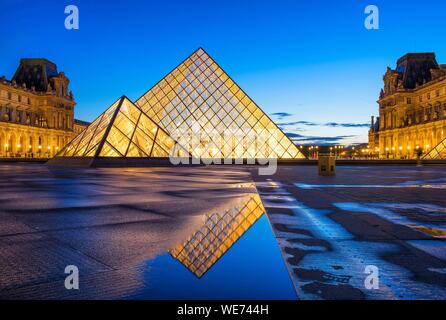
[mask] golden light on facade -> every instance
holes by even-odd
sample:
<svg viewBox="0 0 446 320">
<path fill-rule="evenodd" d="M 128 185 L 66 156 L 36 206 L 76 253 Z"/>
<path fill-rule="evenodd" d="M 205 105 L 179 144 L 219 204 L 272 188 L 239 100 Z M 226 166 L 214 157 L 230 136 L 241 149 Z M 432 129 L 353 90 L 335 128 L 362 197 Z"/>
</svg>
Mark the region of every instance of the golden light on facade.
<svg viewBox="0 0 446 320">
<path fill-rule="evenodd" d="M 40 145 L 39 144 L 38 149 L 42 149 L 42 146 Z"/>
</svg>

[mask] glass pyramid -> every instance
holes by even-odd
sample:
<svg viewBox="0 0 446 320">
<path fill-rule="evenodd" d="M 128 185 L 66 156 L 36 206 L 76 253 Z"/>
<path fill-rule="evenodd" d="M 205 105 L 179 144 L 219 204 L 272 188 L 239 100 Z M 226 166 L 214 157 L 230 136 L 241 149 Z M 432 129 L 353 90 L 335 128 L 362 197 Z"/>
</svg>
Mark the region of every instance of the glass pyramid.
<svg viewBox="0 0 446 320">
<path fill-rule="evenodd" d="M 190 56 L 138 100 L 136 104 L 194 157 L 203 158 L 258 159 L 262 158 L 297 159 L 304 157 L 297 147 L 277 126 L 223 70 L 219 67 L 205 51 L 200 48 Z"/>
<path fill-rule="evenodd" d="M 177 144 L 171 137 L 125 96 L 117 101 L 95 120 L 81 133 L 72 140 L 58 155 L 60 157 L 155 157 L 184 156 L 187 152 Z"/>
<path fill-rule="evenodd" d="M 424 156 L 423 159 L 428 160 L 441 160 L 446 159 L 446 139 L 442 141 L 435 147 Z"/>
<path fill-rule="evenodd" d="M 232 246 L 264 213 L 265 211 L 260 198 L 256 193 L 251 196 L 244 197 L 241 202 L 233 208 L 223 213 L 215 213 L 207 216 L 203 226 L 187 240 L 182 244 L 178 245 L 169 251 L 171 255 L 198 277 L 202 277 Z"/>
</svg>

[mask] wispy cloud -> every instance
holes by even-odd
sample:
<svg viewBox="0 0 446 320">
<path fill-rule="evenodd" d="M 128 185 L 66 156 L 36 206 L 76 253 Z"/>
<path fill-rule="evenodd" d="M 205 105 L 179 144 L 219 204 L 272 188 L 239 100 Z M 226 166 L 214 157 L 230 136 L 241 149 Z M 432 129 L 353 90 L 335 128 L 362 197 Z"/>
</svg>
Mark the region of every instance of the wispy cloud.
<svg viewBox="0 0 446 320">
<path fill-rule="evenodd" d="M 323 136 L 308 136 L 302 135 L 295 133 L 289 132 L 285 134 L 292 140 L 297 143 L 306 143 L 327 144 L 334 144 L 342 142 L 343 140 L 358 137 L 355 135 L 342 135 L 329 137 Z"/>
<path fill-rule="evenodd" d="M 277 113 L 273 113 L 272 116 L 276 116 L 277 117 L 281 120 L 285 118 L 293 116 L 292 114 L 285 112 L 275 112 Z"/>
<path fill-rule="evenodd" d="M 370 127 L 370 124 L 368 123 L 339 123 L 332 122 L 324 124 L 324 126 L 333 127 L 337 127 L 354 128 L 366 128 Z"/>
<path fill-rule="evenodd" d="M 308 121 L 297 121 L 293 122 L 290 122 L 278 123 L 278 126 L 281 127 L 296 126 L 300 125 L 309 126 L 317 126 L 334 127 L 355 128 L 366 128 L 370 127 L 370 124 L 366 123 L 339 123 L 335 122 L 323 123 L 319 123 Z"/>
</svg>

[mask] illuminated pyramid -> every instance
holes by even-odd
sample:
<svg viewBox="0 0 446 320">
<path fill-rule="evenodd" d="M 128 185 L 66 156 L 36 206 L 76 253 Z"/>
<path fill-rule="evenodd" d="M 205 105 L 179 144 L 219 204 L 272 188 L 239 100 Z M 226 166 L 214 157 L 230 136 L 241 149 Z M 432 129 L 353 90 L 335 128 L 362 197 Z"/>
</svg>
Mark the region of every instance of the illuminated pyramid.
<svg viewBox="0 0 446 320">
<path fill-rule="evenodd" d="M 446 139 L 442 141 L 438 144 L 438 145 L 428 152 L 423 158 L 423 159 L 428 160 L 442 160 L 446 159 Z"/>
<path fill-rule="evenodd" d="M 210 214 L 206 218 L 204 225 L 182 244 L 179 244 L 169 251 L 171 255 L 198 277 L 202 277 L 234 244 L 264 213 L 265 211 L 260 198 L 257 194 L 251 196 L 245 197 L 235 206 L 231 209 L 224 212 Z"/>
<path fill-rule="evenodd" d="M 48 164 L 78 165 L 90 165 L 102 163 L 108 166 L 118 159 L 124 160 L 121 165 L 153 163 L 153 159 L 170 158 L 225 159 L 300 159 L 304 157 L 297 147 L 277 126 L 201 48 L 190 56 L 142 97 L 134 104 L 127 97 L 122 97 L 97 118 L 88 128 L 78 135 L 51 160 Z M 139 158 L 138 163 L 132 162 L 134 158 Z"/>
<path fill-rule="evenodd" d="M 194 157 L 202 158 L 257 159 L 264 158 L 289 159 L 299 159 L 304 157 L 297 147 L 277 126 L 212 59 L 204 50 L 200 48 L 190 56 L 138 100 L 136 104 Z"/>
<path fill-rule="evenodd" d="M 168 134 L 155 123 L 151 119 L 126 97 L 124 96 L 117 101 L 95 120 L 81 133 L 77 136 L 68 144 L 61 151 L 56 158 L 82 158 L 109 157 L 166 158 L 172 155 L 184 156 L 185 152 Z"/>
</svg>

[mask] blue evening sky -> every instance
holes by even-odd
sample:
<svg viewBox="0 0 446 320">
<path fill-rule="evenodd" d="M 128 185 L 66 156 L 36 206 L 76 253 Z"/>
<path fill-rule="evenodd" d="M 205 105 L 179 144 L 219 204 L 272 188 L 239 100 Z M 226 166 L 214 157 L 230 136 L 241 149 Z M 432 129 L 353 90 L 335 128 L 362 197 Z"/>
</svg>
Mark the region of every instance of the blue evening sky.
<svg viewBox="0 0 446 320">
<path fill-rule="evenodd" d="M 91 121 L 123 93 L 135 100 L 201 45 L 228 73 L 268 114 L 285 113 L 285 117 L 272 116 L 278 123 L 295 123 L 284 127 L 285 131 L 301 137 L 302 143 L 329 142 L 349 143 L 354 142 L 365 142 L 368 128 L 355 126 L 370 122 L 370 116 L 378 111 L 376 102 L 382 83 L 382 78 L 387 66 L 395 67 L 396 59 L 408 52 L 436 52 L 439 63 L 446 63 L 446 51 L 444 15 L 446 2 L 442 0 L 342 0 L 337 1 L 283 0 L 268 1 L 232 0 L 219 1 L 207 0 L 160 1 L 136 0 L 118 1 L 80 0 L 62 1 L 0 0 L 0 73 L 11 79 L 21 57 L 44 57 L 54 61 L 71 80 L 71 88 L 77 101 L 76 118 Z M 64 7 L 70 4 L 78 5 L 80 12 L 80 30 L 69 31 L 64 28 Z M 380 30 L 371 31 L 364 29 L 364 9 L 371 3 L 380 8 Z M 326 123 L 342 124 L 334 126 Z"/>
</svg>

